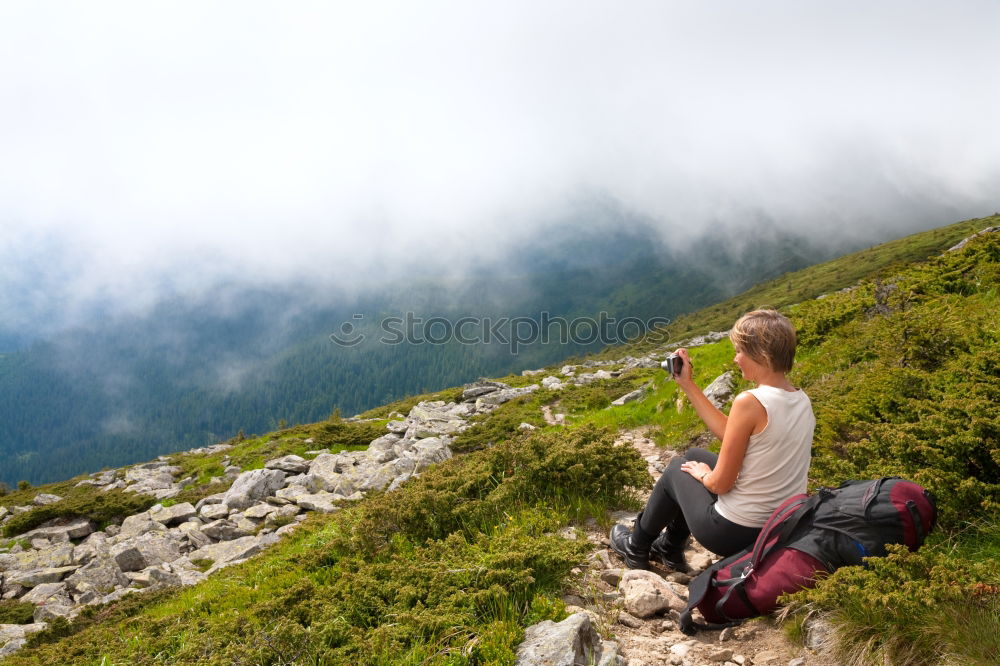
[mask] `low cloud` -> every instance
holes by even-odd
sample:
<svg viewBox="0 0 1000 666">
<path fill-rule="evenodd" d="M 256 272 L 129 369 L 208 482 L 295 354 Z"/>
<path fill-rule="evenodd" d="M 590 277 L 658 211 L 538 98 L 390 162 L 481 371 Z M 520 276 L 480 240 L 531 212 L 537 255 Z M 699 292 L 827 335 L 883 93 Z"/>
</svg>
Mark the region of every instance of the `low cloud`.
<svg viewBox="0 0 1000 666">
<path fill-rule="evenodd" d="M 649 225 L 678 247 L 711 227 L 732 229 L 733 242 L 764 229 L 790 230 L 830 239 L 886 237 L 989 213 L 1000 207 L 999 65 L 991 50 L 1000 10 L 995 3 L 786 3 L 368 3 L 362 5 L 231 3 L 180 6 L 109 2 L 62 6 L 57 13 L 30 3 L 8 3 L 0 12 L 0 309 L 6 326 L 58 327 L 114 310 L 149 311 L 168 294 L 210 300 L 229 288 L 310 285 L 317 300 L 345 298 L 361 288 L 412 274 L 462 273 L 497 261 L 553 224 Z M 608 201 L 623 215 L 606 215 Z"/>
</svg>

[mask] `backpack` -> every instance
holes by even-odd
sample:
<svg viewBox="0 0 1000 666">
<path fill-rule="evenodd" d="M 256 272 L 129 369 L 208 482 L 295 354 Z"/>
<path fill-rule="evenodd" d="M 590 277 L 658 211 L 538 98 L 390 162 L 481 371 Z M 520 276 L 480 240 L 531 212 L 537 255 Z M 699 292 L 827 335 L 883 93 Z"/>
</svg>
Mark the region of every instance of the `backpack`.
<svg viewBox="0 0 1000 666">
<path fill-rule="evenodd" d="M 713 565 L 690 582 L 687 606 L 679 619 L 680 630 L 689 635 L 700 629 L 715 629 L 737 625 L 743 620 L 772 612 L 777 606 L 777 599 L 783 594 L 814 586 L 818 575 L 844 566 L 864 564 L 863 557 L 885 556 L 887 544 L 905 544 L 912 552 L 918 549 L 933 526 L 936 518 L 936 506 L 931 493 L 915 483 L 896 477 L 884 477 L 876 480 L 845 482 L 836 488 L 821 488 L 815 496 L 797 495 L 786 500 L 772 513 L 752 546 Z M 708 624 L 694 623 L 692 613 L 696 607 Z"/>
</svg>

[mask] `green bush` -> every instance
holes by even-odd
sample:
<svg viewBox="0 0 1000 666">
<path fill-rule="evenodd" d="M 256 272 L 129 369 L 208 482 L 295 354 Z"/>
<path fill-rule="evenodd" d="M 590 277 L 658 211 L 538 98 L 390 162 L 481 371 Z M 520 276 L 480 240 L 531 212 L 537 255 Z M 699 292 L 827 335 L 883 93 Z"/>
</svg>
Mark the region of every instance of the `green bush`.
<svg viewBox="0 0 1000 666">
<path fill-rule="evenodd" d="M 948 551 L 927 549 L 912 554 L 904 546 L 892 546 L 886 558 L 867 558 L 865 567 L 845 567 L 835 572 L 813 589 L 800 592 L 788 598 L 790 612 L 803 614 L 818 611 L 837 625 L 835 651 L 843 663 L 880 665 L 890 663 L 899 666 L 921 666 L 925 664 L 996 664 L 1000 649 L 1000 571 L 996 559 L 976 561 L 956 557 Z"/>
<path fill-rule="evenodd" d="M 818 417 L 812 474 L 815 482 L 832 486 L 847 478 L 867 478 L 898 474 L 927 486 L 938 497 L 939 525 L 948 531 L 961 528 L 971 508 L 994 516 L 1000 508 L 1000 414 L 995 407 L 1000 399 L 1000 347 L 994 313 L 999 309 L 995 278 L 999 266 L 1000 240 L 994 233 L 969 244 L 964 252 L 955 252 L 910 269 L 880 283 L 865 283 L 853 291 L 800 305 L 791 314 L 798 329 L 806 334 L 797 373 L 812 399 Z M 866 309 L 866 304 L 880 301 L 883 310 Z M 842 322 L 836 313 L 854 313 Z"/>
<path fill-rule="evenodd" d="M 34 604 L 12 600 L 0 600 L 0 624 L 29 624 L 33 622 L 33 615 L 35 608 Z"/>
<path fill-rule="evenodd" d="M 418 483 L 405 485 L 395 493 L 369 498 L 364 516 L 354 530 L 360 552 L 380 552 L 399 533 L 418 540 L 440 539 L 455 531 L 472 534 L 503 519 L 504 512 L 510 508 L 542 502 L 562 502 L 564 506 L 583 497 L 617 504 L 632 493 L 632 489 L 648 481 L 644 462 L 634 448 L 613 446 L 614 436 L 610 431 L 586 426 L 575 430 L 522 431 L 515 436 L 475 455 L 448 461 L 425 472 Z"/>
</svg>

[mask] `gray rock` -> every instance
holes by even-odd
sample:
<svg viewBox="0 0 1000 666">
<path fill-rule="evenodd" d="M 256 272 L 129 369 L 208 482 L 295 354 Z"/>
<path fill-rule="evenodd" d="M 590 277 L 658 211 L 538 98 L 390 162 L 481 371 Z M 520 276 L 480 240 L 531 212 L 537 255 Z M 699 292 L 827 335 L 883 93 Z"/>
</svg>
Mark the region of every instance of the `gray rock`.
<svg viewBox="0 0 1000 666">
<path fill-rule="evenodd" d="M 543 388 L 551 390 L 557 390 L 562 389 L 564 385 L 558 377 L 552 376 L 547 376 L 541 380 L 541 384 Z"/>
<path fill-rule="evenodd" d="M 168 526 L 179 524 L 196 515 L 196 511 L 193 505 L 187 502 L 166 507 L 158 506 L 151 508 L 149 512 L 150 519 Z"/>
<path fill-rule="evenodd" d="M 32 503 L 36 506 L 43 506 L 55 503 L 60 501 L 64 498 L 53 494 L 40 493 L 33 498 Z"/>
<path fill-rule="evenodd" d="M 622 577 L 620 584 L 620 591 L 623 596 L 625 610 L 639 618 L 646 618 L 666 610 L 682 611 L 686 604 L 673 588 L 655 572 L 642 570 L 627 570 Z"/>
<path fill-rule="evenodd" d="M 95 530 L 92 522 L 85 518 L 68 519 L 58 518 L 47 522 L 41 526 L 19 536 L 28 540 L 39 538 L 63 542 L 88 536 Z"/>
<path fill-rule="evenodd" d="M 244 516 L 251 520 L 258 521 L 262 521 L 270 514 L 276 511 L 278 507 L 267 503 L 261 503 L 253 506 L 244 511 Z"/>
<path fill-rule="evenodd" d="M 294 504 L 289 504 L 278 508 L 278 510 L 268 515 L 265 519 L 264 526 L 268 528 L 272 528 L 279 526 L 279 522 L 287 521 L 288 518 L 292 518 L 297 515 L 301 511 L 300 507 Z"/>
<path fill-rule="evenodd" d="M 479 397 L 498 390 L 500 387 L 493 385 L 479 385 L 475 386 L 472 386 L 463 390 L 462 399 L 464 401 L 473 401 Z"/>
<path fill-rule="evenodd" d="M 732 399 L 734 387 L 734 376 L 732 371 L 727 371 L 715 379 L 709 386 L 704 389 L 703 393 L 713 405 L 720 409 Z"/>
<path fill-rule="evenodd" d="M 226 518 L 229 514 L 229 509 L 227 505 L 223 504 L 209 504 L 200 508 L 200 515 L 208 521 L 212 521 Z"/>
<path fill-rule="evenodd" d="M 37 585 L 19 600 L 37 605 L 44 603 L 49 599 L 55 596 L 60 595 L 66 590 L 66 584 L 59 582 L 50 582 Z"/>
<path fill-rule="evenodd" d="M 622 396 L 611 402 L 611 405 L 617 406 L 621 406 L 627 403 L 639 400 L 645 395 L 647 389 L 641 388 L 630 392 Z"/>
<path fill-rule="evenodd" d="M 286 474 L 282 470 L 266 469 L 257 469 L 240 474 L 226 493 L 223 502 L 231 508 L 242 509 L 249 507 L 257 500 L 261 500 L 273 494 L 282 487 Z"/>
<path fill-rule="evenodd" d="M 7 517 L 10 512 L 9 509 L 8 510 L 6 506 L 0 506 L 0 520 L 2 520 Z"/>
<path fill-rule="evenodd" d="M 403 420 L 397 420 L 388 422 L 386 428 L 392 433 L 397 434 L 401 434 L 406 432 L 410 425 L 407 421 Z"/>
<path fill-rule="evenodd" d="M 504 403 L 515 398 L 534 392 L 540 388 L 540 384 L 533 384 L 525 387 L 502 389 L 477 399 L 475 404 L 477 410 L 487 409 Z"/>
<path fill-rule="evenodd" d="M 973 239 L 984 234 L 1000 232 L 1000 226 L 990 226 L 980 231 L 965 238 L 955 245 L 949 248 L 946 252 L 954 252 L 962 249 Z"/>
<path fill-rule="evenodd" d="M 163 524 L 152 520 L 149 512 L 143 512 L 125 518 L 122 524 L 117 538 L 121 540 L 131 539 L 151 531 L 161 531 L 166 529 Z"/>
<path fill-rule="evenodd" d="M 338 511 L 340 507 L 334 503 L 340 500 L 344 500 L 343 496 L 323 491 L 319 491 L 316 493 L 303 495 L 298 498 L 297 505 L 303 509 L 310 511 L 317 511 L 323 513 L 332 513 Z"/>
<path fill-rule="evenodd" d="M 276 497 L 285 500 L 292 502 L 297 502 L 299 498 L 308 497 L 315 493 L 324 492 L 317 488 L 312 490 L 304 486 L 298 485 L 292 485 L 276 491 Z"/>
<path fill-rule="evenodd" d="M 212 543 L 212 539 L 202 531 L 198 525 L 194 523 L 184 523 L 177 529 L 184 537 L 193 550 L 203 547 Z"/>
<path fill-rule="evenodd" d="M 127 585 L 128 581 L 110 555 L 100 555 L 79 569 L 64 580 L 69 590 L 75 594 L 81 595 L 92 591 L 98 595 L 105 595 L 120 587 Z"/>
<path fill-rule="evenodd" d="M 33 619 L 35 623 L 45 622 L 53 620 L 57 618 L 72 618 L 76 613 L 73 602 L 69 597 L 63 596 L 56 596 L 36 608 L 33 614 Z"/>
<path fill-rule="evenodd" d="M 620 568 L 610 568 L 604 570 L 600 575 L 601 580 L 614 587 L 617 587 L 621 581 L 622 577 L 627 570 Z"/>
<path fill-rule="evenodd" d="M 107 554 L 110 548 L 108 543 L 107 536 L 104 532 L 94 532 L 73 549 L 71 558 L 73 562 L 83 565 L 88 563 L 97 557 L 102 554 Z"/>
<path fill-rule="evenodd" d="M 182 584 L 181 577 L 176 574 L 155 566 L 149 567 L 141 571 L 127 574 L 133 585 L 141 588 L 178 586 Z"/>
<path fill-rule="evenodd" d="M 68 542 L 47 546 L 41 549 L 24 551 L 13 555 L 15 561 L 11 569 L 25 570 L 62 567 L 74 564 L 73 554 L 74 546 Z"/>
<path fill-rule="evenodd" d="M 202 527 L 201 531 L 206 535 L 213 539 L 221 541 L 228 541 L 242 537 L 247 536 L 248 532 L 239 529 L 235 523 L 227 519 L 220 519 L 212 522 Z"/>
<path fill-rule="evenodd" d="M 210 574 L 224 566 L 238 562 L 258 553 L 277 542 L 280 538 L 275 533 L 258 536 L 246 536 L 233 540 L 210 545 L 193 552 L 188 557 L 192 560 L 203 559 L 212 560 L 213 564 L 206 574 Z"/>
<path fill-rule="evenodd" d="M 430 437 L 418 441 L 412 446 L 417 460 L 417 470 L 420 471 L 434 464 L 436 464 L 452 457 L 452 453 L 449 447 L 451 440 L 450 438 Z"/>
<path fill-rule="evenodd" d="M 195 505 L 195 507 L 199 512 L 204 506 L 211 505 L 222 505 L 225 494 L 224 492 L 207 496 L 198 501 Z"/>
<path fill-rule="evenodd" d="M 0 658 L 5 658 L 14 654 L 20 650 L 26 644 L 27 640 L 23 638 L 15 638 L 6 642 L 0 649 Z"/>
<path fill-rule="evenodd" d="M 624 611 L 621 611 L 617 619 L 618 623 L 628 627 L 636 629 L 641 627 L 645 623 L 641 620 Z"/>
<path fill-rule="evenodd" d="M 149 532 L 133 539 L 115 544 L 109 552 L 122 571 L 137 571 L 152 566 L 172 561 L 180 557 L 183 535 L 172 532 L 168 533 Z"/>
<path fill-rule="evenodd" d="M 372 441 L 369 446 L 368 452 L 374 462 L 379 463 L 384 463 L 396 457 L 395 444 L 399 441 L 400 436 L 394 433 L 390 433 Z"/>
<path fill-rule="evenodd" d="M 297 455 L 289 455 L 269 461 L 265 463 L 265 469 L 275 469 L 283 471 L 290 474 L 300 474 L 306 472 L 309 468 L 309 462 Z"/>
<path fill-rule="evenodd" d="M 588 664 L 594 664 L 598 666 L 610 666 L 616 663 L 618 652 L 617 643 L 603 641 L 592 625 L 589 615 L 584 612 L 578 612 L 558 623 L 547 620 L 527 628 L 525 632 L 525 639 L 518 648 L 516 664 L 520 666 L 576 666 Z"/>
<path fill-rule="evenodd" d="M 34 588 L 43 585 L 57 583 L 72 572 L 76 571 L 80 566 L 74 566 L 40 569 L 12 573 L 8 573 L 5 578 L 5 582 L 28 588 Z"/>
<path fill-rule="evenodd" d="M 811 650 L 822 653 L 828 651 L 831 647 L 834 634 L 833 626 L 825 619 L 815 617 L 811 617 L 804 622 L 805 636 L 805 646 Z"/>
</svg>

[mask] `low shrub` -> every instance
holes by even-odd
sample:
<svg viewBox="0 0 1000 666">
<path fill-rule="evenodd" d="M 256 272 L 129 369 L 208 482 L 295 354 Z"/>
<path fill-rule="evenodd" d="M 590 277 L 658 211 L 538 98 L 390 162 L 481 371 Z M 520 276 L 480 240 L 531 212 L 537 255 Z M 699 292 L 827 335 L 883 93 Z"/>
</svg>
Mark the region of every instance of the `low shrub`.
<svg viewBox="0 0 1000 666">
<path fill-rule="evenodd" d="M 33 622 L 33 614 L 35 610 L 34 604 L 12 600 L 0 600 L 0 624 L 29 624 Z"/>
<path fill-rule="evenodd" d="M 809 612 L 818 612 L 836 625 L 834 649 L 842 663 L 874 666 L 889 663 L 899 666 L 921 666 L 925 664 L 996 664 L 1000 649 L 1000 569 L 994 559 L 975 561 L 956 557 L 946 550 L 926 548 L 913 554 L 901 546 L 892 546 L 886 558 L 867 558 L 865 567 L 845 567 L 835 572 L 814 588 L 788 597 L 788 612 L 802 616 Z"/>
</svg>

